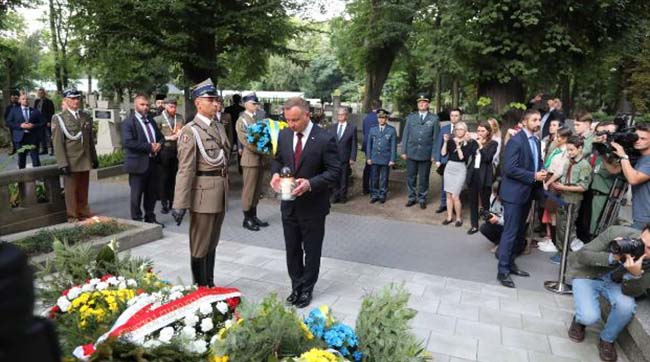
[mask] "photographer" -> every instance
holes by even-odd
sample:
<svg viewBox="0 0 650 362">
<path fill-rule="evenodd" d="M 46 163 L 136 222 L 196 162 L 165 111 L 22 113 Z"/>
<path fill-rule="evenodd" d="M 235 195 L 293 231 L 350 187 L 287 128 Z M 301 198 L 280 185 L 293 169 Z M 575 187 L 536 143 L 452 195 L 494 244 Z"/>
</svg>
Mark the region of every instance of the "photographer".
<svg viewBox="0 0 650 362">
<path fill-rule="evenodd" d="M 601 318 L 599 295 L 608 300 L 611 310 L 600 336 L 598 347 L 601 361 L 616 361 L 617 355 L 614 344 L 619 334 L 632 319 L 636 308 L 635 298 L 643 295 L 650 285 L 650 273 L 644 275 L 643 260 L 650 255 L 650 224 L 646 224 L 641 233 L 636 229 L 620 226 L 614 226 L 609 228 L 580 250 L 569 255 L 567 278 L 572 285 L 576 313 L 568 332 L 569 338 L 578 344 L 584 340 L 586 326 L 597 323 Z M 614 242 L 620 248 L 614 249 L 609 246 Z M 609 250 L 615 250 L 620 253 L 613 253 Z M 637 255 L 633 258 L 630 254 Z"/>
<path fill-rule="evenodd" d="M 485 221 L 479 228 L 480 233 L 496 245 L 490 251 L 495 252 L 502 234 L 504 222 L 503 213 L 503 207 L 500 199 L 498 195 L 500 181 L 495 181 L 492 186 L 492 193 L 490 199 L 489 211 L 484 211 L 481 216 Z"/>
<path fill-rule="evenodd" d="M 609 194 L 617 175 L 621 173 L 621 169 L 620 160 L 607 151 L 608 136 L 617 131 L 617 125 L 612 122 L 600 122 L 596 128 L 594 139 L 594 148 L 598 154 L 595 160 L 592 181 L 590 186 L 591 198 L 592 198 L 591 205 L 590 227 L 589 232 L 590 236 L 594 235 L 601 215 L 609 197 Z"/>
<path fill-rule="evenodd" d="M 614 152 L 621 160 L 621 166 L 623 174 L 627 181 L 632 187 L 632 213 L 633 221 L 632 228 L 641 229 L 643 225 L 650 222 L 650 182 L 650 143 L 650 126 L 645 124 L 636 126 L 636 134 L 638 138 L 634 144 L 634 149 L 639 152 L 641 156 L 633 167 L 629 156 L 621 145 L 615 142 L 611 142 L 611 146 L 614 150 Z"/>
</svg>

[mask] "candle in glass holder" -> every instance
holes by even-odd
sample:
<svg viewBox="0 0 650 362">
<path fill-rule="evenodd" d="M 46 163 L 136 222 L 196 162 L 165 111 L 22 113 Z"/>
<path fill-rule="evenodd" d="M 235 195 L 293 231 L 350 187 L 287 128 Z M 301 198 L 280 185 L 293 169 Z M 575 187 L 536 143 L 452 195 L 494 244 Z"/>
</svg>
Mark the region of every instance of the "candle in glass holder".
<svg viewBox="0 0 650 362">
<path fill-rule="evenodd" d="M 280 172 L 280 199 L 283 201 L 290 201 L 295 200 L 295 196 L 291 194 L 295 187 L 295 179 L 291 170 L 289 167 L 283 167 Z"/>
</svg>

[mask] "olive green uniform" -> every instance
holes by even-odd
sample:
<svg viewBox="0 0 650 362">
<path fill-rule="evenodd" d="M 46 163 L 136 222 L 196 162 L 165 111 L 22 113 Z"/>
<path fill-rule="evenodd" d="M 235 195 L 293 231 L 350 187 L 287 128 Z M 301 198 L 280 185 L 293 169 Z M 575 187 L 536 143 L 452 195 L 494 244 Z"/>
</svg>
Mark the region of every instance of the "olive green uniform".
<svg viewBox="0 0 650 362">
<path fill-rule="evenodd" d="M 598 157 L 595 164 L 591 186 L 592 194 L 592 202 L 590 226 L 590 233 L 593 235 L 596 230 L 601 215 L 609 196 L 610 191 L 616 178 L 616 175 L 612 174 L 608 171 L 603 163 L 602 157 Z"/>
<path fill-rule="evenodd" d="M 571 192 L 563 191 L 561 194 L 562 199 L 568 203 L 574 205 L 571 220 L 567 220 L 568 205 L 557 208 L 557 238 L 556 242 L 558 249 L 562 249 L 567 232 L 569 232 L 569 244 L 576 236 L 576 232 L 575 223 L 577 219 L 580 204 L 583 198 L 583 193 L 577 192 Z M 591 181 L 591 167 L 587 159 L 582 158 L 576 162 L 570 160 L 565 164 L 563 174 L 560 182 L 565 185 L 570 186 L 580 186 L 585 190 L 587 190 Z"/>
<path fill-rule="evenodd" d="M 242 155 L 240 163 L 243 173 L 243 183 L 241 199 L 242 204 L 242 208 L 245 213 L 256 208 L 258 203 L 262 188 L 263 172 L 263 153 L 258 152 L 254 145 L 249 144 L 247 140 L 248 126 L 255 124 L 256 120 L 246 112 L 242 112 L 236 123 L 236 130 L 239 142 L 243 145 Z"/>
<path fill-rule="evenodd" d="M 70 171 L 70 175 L 64 175 L 65 198 L 67 215 L 70 220 L 84 219 L 92 216 L 88 204 L 89 171 L 98 164 L 92 127 L 92 118 L 86 113 L 80 110 L 76 118 L 71 111 L 66 110 L 52 116 L 52 138 L 57 164 L 60 169 L 66 168 Z"/>
<path fill-rule="evenodd" d="M 169 116 L 165 110 L 159 115 L 154 118 L 154 119 L 165 138 L 160 154 L 159 174 L 160 176 L 160 201 L 173 203 L 173 196 L 175 185 L 176 174 L 178 169 L 177 148 L 177 141 L 166 139 L 181 130 L 184 124 L 184 120 L 182 116 L 176 113 L 174 117 Z"/>
</svg>

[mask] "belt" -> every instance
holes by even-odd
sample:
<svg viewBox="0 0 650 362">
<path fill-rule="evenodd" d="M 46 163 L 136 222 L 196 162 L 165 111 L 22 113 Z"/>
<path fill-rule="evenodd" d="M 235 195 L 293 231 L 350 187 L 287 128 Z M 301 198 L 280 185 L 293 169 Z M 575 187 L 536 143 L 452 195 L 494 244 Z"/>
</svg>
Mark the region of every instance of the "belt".
<svg viewBox="0 0 650 362">
<path fill-rule="evenodd" d="M 222 169 L 219 169 L 211 171 L 198 171 L 196 172 L 196 176 L 210 176 L 214 177 L 218 176 L 225 177 L 227 174 L 227 170 L 224 168 L 220 168 Z"/>
</svg>

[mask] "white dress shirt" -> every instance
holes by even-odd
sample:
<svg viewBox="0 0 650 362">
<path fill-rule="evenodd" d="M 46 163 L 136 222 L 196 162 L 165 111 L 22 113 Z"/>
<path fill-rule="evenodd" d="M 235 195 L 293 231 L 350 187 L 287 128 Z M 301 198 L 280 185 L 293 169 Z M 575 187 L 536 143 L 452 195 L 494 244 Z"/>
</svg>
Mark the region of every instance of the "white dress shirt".
<svg viewBox="0 0 650 362">
<path fill-rule="evenodd" d="M 202 121 L 205 125 L 209 127 L 213 121 L 208 118 L 198 113 L 196 114 L 196 118 L 197 118 Z"/>
<path fill-rule="evenodd" d="M 347 120 L 346 122 L 339 122 L 337 126 L 337 139 L 339 139 L 339 134 L 340 134 L 342 138 L 342 136 L 344 133 L 346 129 L 347 124 Z"/>
<path fill-rule="evenodd" d="M 138 113 L 136 113 L 136 117 L 138 120 L 142 128 L 147 139 L 148 143 L 155 143 L 156 141 L 155 139 L 153 140 L 150 139 L 149 132 L 147 132 L 147 127 L 150 131 L 151 133 L 155 138 L 155 130 L 154 130 L 150 120 L 148 124 L 144 124 L 144 117 Z"/>
<path fill-rule="evenodd" d="M 313 127 L 313 124 L 310 119 L 309 122 L 305 129 L 301 132 L 303 135 L 301 140 L 302 146 L 302 150 L 304 151 L 307 140 Z M 293 148 L 295 152 L 295 150 L 298 140 L 297 134 L 298 133 L 294 132 L 293 141 Z"/>
</svg>

